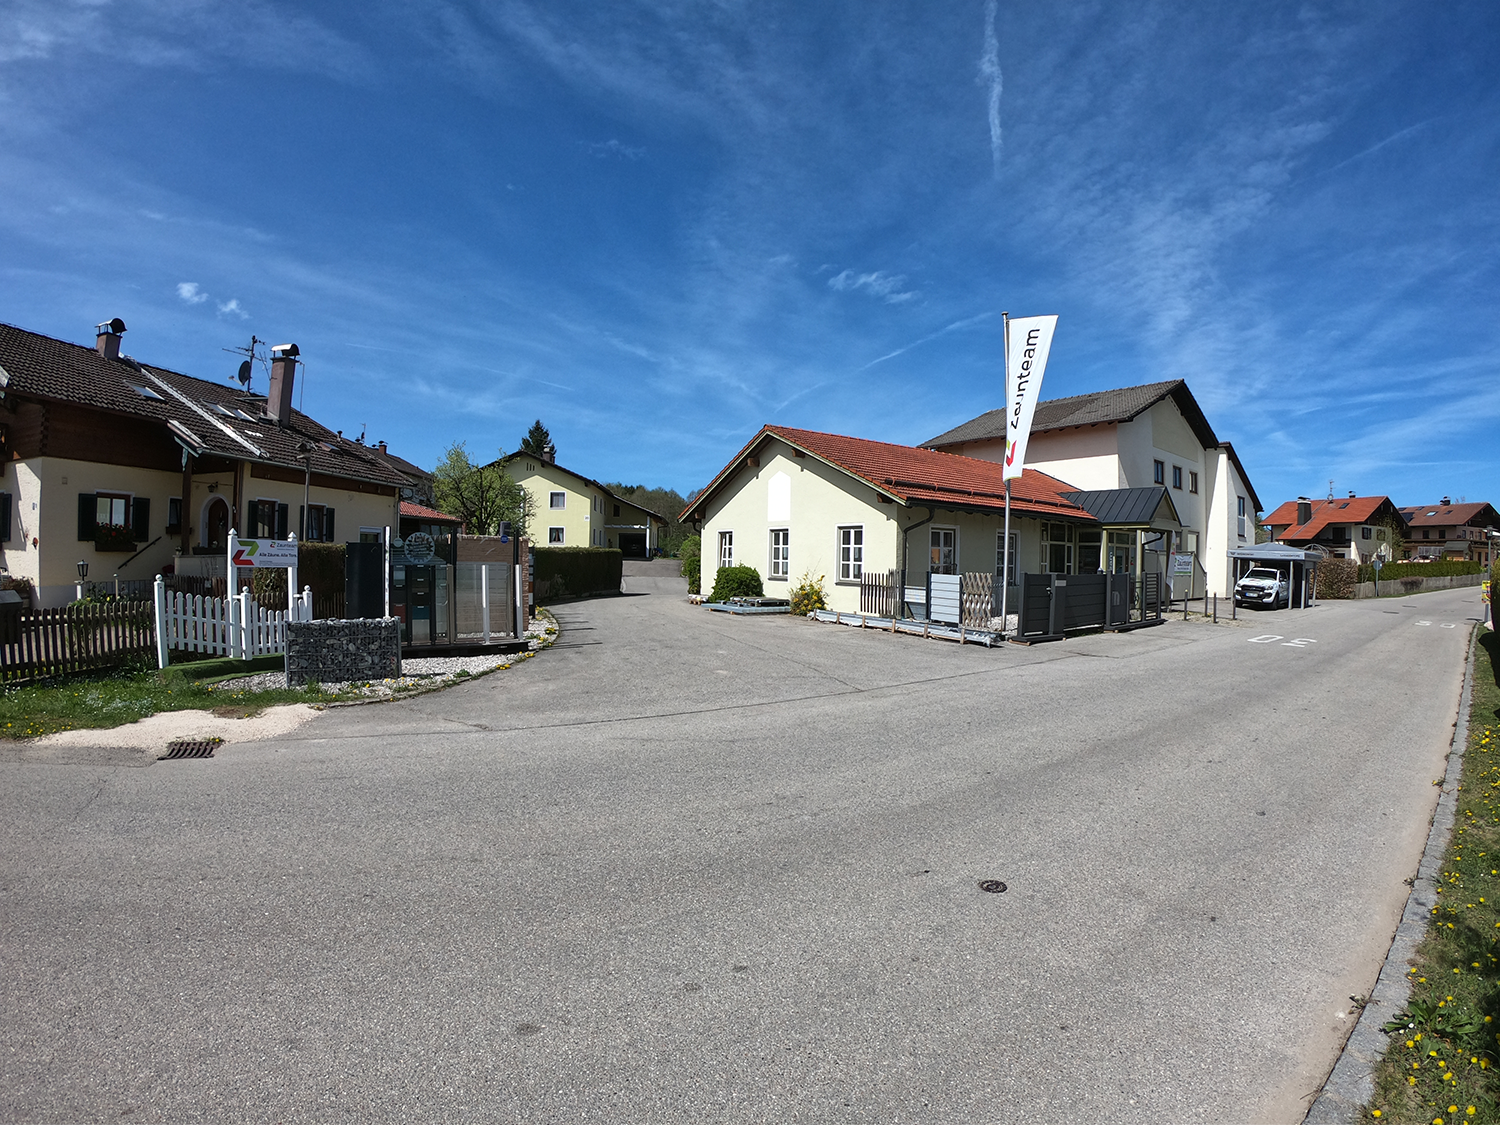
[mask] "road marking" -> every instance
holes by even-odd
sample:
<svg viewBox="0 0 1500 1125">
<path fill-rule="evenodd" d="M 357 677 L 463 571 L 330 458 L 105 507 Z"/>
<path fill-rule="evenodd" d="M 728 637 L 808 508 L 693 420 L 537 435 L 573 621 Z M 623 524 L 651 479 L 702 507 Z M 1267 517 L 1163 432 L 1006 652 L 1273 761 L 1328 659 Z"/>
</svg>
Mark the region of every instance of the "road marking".
<svg viewBox="0 0 1500 1125">
<path fill-rule="evenodd" d="M 1439 628 L 1451 629 L 1456 628 L 1456 623 L 1442 623 Z"/>
<path fill-rule="evenodd" d="M 1271 643 L 1282 639 L 1282 635 L 1272 635 L 1268 634 L 1249 639 L 1249 643 Z"/>
<path fill-rule="evenodd" d="M 1302 648 L 1309 644 L 1317 643 L 1315 639 L 1307 638 L 1298 638 L 1291 641 L 1283 642 L 1283 647 L 1295 647 Z"/>
<path fill-rule="evenodd" d="M 1414 623 L 1418 626 L 1429 626 L 1433 623 L 1427 620 L 1420 620 Z"/>
</svg>

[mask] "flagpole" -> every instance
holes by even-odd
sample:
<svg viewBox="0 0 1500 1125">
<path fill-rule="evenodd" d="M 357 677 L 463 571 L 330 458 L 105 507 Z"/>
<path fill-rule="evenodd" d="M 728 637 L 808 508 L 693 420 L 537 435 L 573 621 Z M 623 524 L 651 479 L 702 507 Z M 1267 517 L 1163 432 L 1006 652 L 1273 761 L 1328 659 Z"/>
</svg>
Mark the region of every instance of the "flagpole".
<svg viewBox="0 0 1500 1125">
<path fill-rule="evenodd" d="M 1011 481 L 1008 476 L 1004 481 L 1005 486 L 1004 529 L 1002 547 L 1002 569 L 1001 632 L 1002 638 L 1008 631 L 1008 593 Z M 1008 369 L 1009 357 L 1009 320 L 1008 311 L 1002 312 L 1007 429 L 1007 453 L 1009 442 L 1009 421 L 1010 409 L 1009 404 L 1010 386 Z"/>
</svg>

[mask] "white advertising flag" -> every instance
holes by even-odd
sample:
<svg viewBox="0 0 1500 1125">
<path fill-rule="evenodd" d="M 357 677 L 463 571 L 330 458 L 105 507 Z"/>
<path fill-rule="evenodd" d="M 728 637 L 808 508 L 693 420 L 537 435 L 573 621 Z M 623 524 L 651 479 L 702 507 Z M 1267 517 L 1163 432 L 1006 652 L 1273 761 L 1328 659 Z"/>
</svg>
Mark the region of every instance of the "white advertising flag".
<svg viewBox="0 0 1500 1125">
<path fill-rule="evenodd" d="M 1022 476 L 1033 416 L 1058 316 L 1048 315 L 1009 320 L 1006 378 L 1007 403 L 1006 430 L 1007 441 L 1002 478 L 1008 480 Z"/>
</svg>

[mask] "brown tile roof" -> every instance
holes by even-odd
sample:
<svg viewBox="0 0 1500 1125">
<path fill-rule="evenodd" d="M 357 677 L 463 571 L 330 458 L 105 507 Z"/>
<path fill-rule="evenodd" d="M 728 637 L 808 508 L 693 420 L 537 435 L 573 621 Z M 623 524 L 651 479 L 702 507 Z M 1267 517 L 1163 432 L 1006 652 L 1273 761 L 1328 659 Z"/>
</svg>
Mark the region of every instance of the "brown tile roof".
<svg viewBox="0 0 1500 1125">
<path fill-rule="evenodd" d="M 1183 380 L 1174 380 L 1046 400 L 1037 403 L 1031 431 L 1036 433 L 1076 426 L 1125 422 L 1133 419 L 1163 399 L 1171 396 L 1205 448 L 1215 448 L 1220 443 Z M 926 448 L 1005 438 L 1006 432 L 1006 410 L 1001 408 L 985 413 L 923 443 Z"/>
<path fill-rule="evenodd" d="M 1313 539 L 1327 526 L 1335 524 L 1365 524 L 1382 514 L 1395 514 L 1396 510 L 1387 496 L 1374 496 L 1311 500 L 1311 518 L 1306 524 L 1297 525 L 1297 501 L 1286 501 L 1260 522 L 1276 528 L 1285 527 L 1276 536 L 1278 541 L 1287 542 Z M 1389 507 L 1389 512 L 1381 513 L 1382 506 Z"/>
<path fill-rule="evenodd" d="M 285 428 L 262 416 L 266 399 L 233 386 L 210 382 L 163 368 L 142 364 L 126 356 L 108 360 L 94 349 L 0 323 L 0 387 L 7 395 L 65 402 L 160 424 L 193 451 L 301 470 L 300 451 L 308 450 L 312 472 L 399 487 L 407 480 L 369 447 L 343 438 L 295 409 Z"/>
<path fill-rule="evenodd" d="M 440 522 L 458 525 L 463 522 L 460 518 L 447 515 L 436 510 L 411 501 L 401 500 L 399 510 L 400 517 L 424 520 L 430 522 Z"/>
<path fill-rule="evenodd" d="M 685 519 L 761 442 L 775 437 L 866 483 L 902 503 L 998 512 L 1004 509 L 1003 465 L 933 450 L 812 431 L 766 425 L 686 508 L 681 518 Z M 1021 513 L 1097 522 L 1091 514 L 1065 497 L 1074 487 L 1040 471 L 1029 469 L 1012 483 L 1012 511 Z"/>
<path fill-rule="evenodd" d="M 521 450 L 500 458 L 490 464 L 505 467 L 517 458 L 528 457 L 541 462 L 570 475 L 597 489 L 614 500 L 638 510 L 665 525 L 671 523 L 665 517 L 627 498 L 620 496 L 603 483 L 583 475 L 558 464 L 554 461 L 546 461 L 534 454 Z"/>
<path fill-rule="evenodd" d="M 1480 525 L 1500 528 L 1500 514 L 1486 502 L 1470 502 L 1455 504 L 1435 504 L 1403 507 L 1398 509 L 1408 525 L 1413 527 L 1460 526 L 1477 520 Z"/>
</svg>

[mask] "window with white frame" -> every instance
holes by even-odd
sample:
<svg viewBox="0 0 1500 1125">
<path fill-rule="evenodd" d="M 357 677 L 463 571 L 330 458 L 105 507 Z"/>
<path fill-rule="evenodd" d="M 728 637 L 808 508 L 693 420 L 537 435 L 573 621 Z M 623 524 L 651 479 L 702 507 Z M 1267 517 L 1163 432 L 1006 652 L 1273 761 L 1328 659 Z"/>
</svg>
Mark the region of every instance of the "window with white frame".
<svg viewBox="0 0 1500 1125">
<path fill-rule="evenodd" d="M 1189 477 L 1189 487 L 1188 492 L 1196 494 L 1199 490 L 1199 474 L 1195 471 L 1190 471 L 1188 475 Z"/>
<path fill-rule="evenodd" d="M 718 538 L 718 559 L 720 568 L 734 566 L 733 553 L 733 531 L 720 531 Z"/>
<path fill-rule="evenodd" d="M 96 524 L 101 525 L 126 526 L 130 524 L 130 497 L 126 495 L 97 493 L 95 505 L 96 513 Z"/>
<path fill-rule="evenodd" d="M 930 557 L 929 568 L 932 573 L 943 574 L 957 574 L 957 529 L 933 527 L 930 532 Z"/>
<path fill-rule="evenodd" d="M 566 491 L 551 491 L 549 494 L 549 508 L 553 510 L 563 510 L 566 506 Z"/>
<path fill-rule="evenodd" d="M 548 541 L 549 545 L 564 545 L 565 533 L 564 528 L 559 526 L 553 526 L 548 528 Z"/>
<path fill-rule="evenodd" d="M 1238 538 L 1247 538 L 1247 511 L 1246 498 L 1243 496 L 1237 496 L 1237 512 L 1238 534 Z"/>
<path fill-rule="evenodd" d="M 863 557 L 863 526 L 844 526 L 839 528 L 839 567 L 838 582 L 858 582 L 862 580 Z"/>
<path fill-rule="evenodd" d="M 1044 522 L 1042 526 L 1041 563 L 1044 573 L 1067 574 L 1073 573 L 1073 527 L 1069 524 L 1057 522 Z"/>
<path fill-rule="evenodd" d="M 770 563 L 769 578 L 783 580 L 789 578 L 789 529 L 771 529 L 770 534 Z"/>
<path fill-rule="evenodd" d="M 1008 558 L 1005 549 L 1005 534 L 1003 530 L 996 532 L 996 556 L 995 575 L 1000 576 L 1003 569 L 1006 574 L 1006 584 L 1012 586 L 1017 585 L 1017 570 L 1018 532 L 1010 532 Z"/>
</svg>

